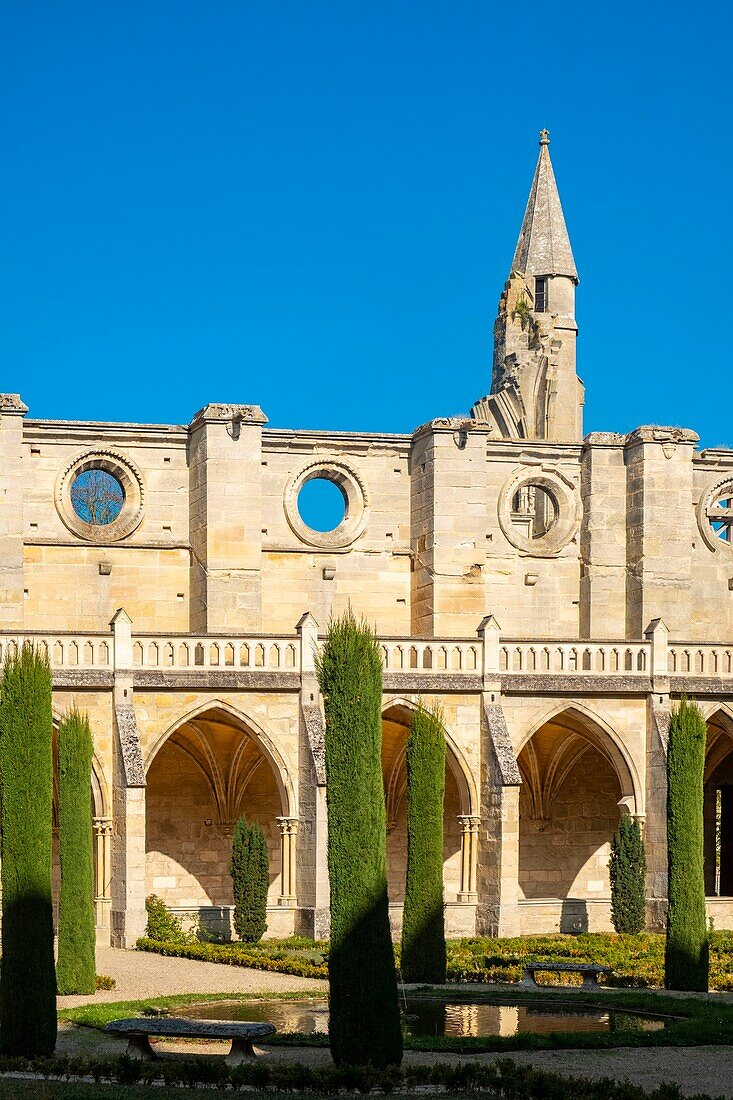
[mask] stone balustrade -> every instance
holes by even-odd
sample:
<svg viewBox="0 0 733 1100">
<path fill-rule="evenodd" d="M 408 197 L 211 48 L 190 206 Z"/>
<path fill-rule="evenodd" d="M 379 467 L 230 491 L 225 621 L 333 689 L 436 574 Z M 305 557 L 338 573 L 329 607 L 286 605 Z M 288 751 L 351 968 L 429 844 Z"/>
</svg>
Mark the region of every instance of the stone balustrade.
<svg viewBox="0 0 733 1100">
<path fill-rule="evenodd" d="M 610 642 L 534 642 L 508 641 L 499 646 L 499 672 L 544 673 L 558 674 L 567 673 L 577 674 L 585 672 L 605 675 L 614 674 L 647 674 L 651 667 L 651 643 Z"/>
<path fill-rule="evenodd" d="M 489 617 L 479 628 L 477 639 L 422 639 L 380 637 L 379 644 L 386 674 L 406 674 L 425 679 L 439 675 L 483 677 L 589 675 L 613 677 L 668 675 L 675 677 L 733 677 L 733 645 L 669 641 L 665 628 L 652 626 L 645 641 L 527 640 L 501 638 L 497 623 Z M 127 617 L 114 622 L 109 632 L 91 634 L 47 633 L 0 634 L 0 663 L 28 640 L 46 652 L 53 670 L 108 671 L 119 668 L 170 673 L 209 670 L 291 673 L 298 678 L 304 670 L 303 655 L 307 651 L 310 666 L 318 638 L 313 627 L 306 638 L 301 629 L 291 636 L 134 635 Z"/>
</svg>

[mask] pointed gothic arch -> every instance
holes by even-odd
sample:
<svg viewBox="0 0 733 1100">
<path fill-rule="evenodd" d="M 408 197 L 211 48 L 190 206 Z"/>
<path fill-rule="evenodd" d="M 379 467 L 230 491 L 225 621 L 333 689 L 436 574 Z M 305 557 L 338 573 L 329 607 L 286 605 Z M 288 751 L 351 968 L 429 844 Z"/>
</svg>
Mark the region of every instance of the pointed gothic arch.
<svg viewBox="0 0 733 1100">
<path fill-rule="evenodd" d="M 449 728 L 445 726 L 447 752 L 446 761 L 454 777 L 459 791 L 462 815 L 476 815 L 479 811 L 479 799 L 477 785 L 465 755 L 453 736 Z M 383 721 L 392 712 L 399 715 L 401 724 L 409 729 L 412 715 L 417 709 L 418 703 L 406 697 L 394 697 L 384 701 L 381 708 Z M 400 748 L 400 760 L 394 763 L 405 764 L 405 745 Z M 396 770 L 394 765 L 390 771 L 389 783 L 394 786 L 392 775 Z"/>
<path fill-rule="evenodd" d="M 569 733 L 582 737 L 606 758 L 614 769 L 620 784 L 623 804 L 633 816 L 643 816 L 645 804 L 644 789 L 634 758 L 610 722 L 596 711 L 577 701 L 566 704 L 555 704 L 533 721 L 520 738 L 517 749 L 518 759 L 532 739 L 543 727 L 550 724 L 567 727 Z"/>
<path fill-rule="evenodd" d="M 269 851 L 269 906 L 295 906 L 297 811 L 296 789 L 284 754 L 262 723 L 240 707 L 220 697 L 199 697 L 156 737 L 146 755 L 146 889 L 161 896 L 166 904 L 202 918 L 214 931 L 228 938 L 231 932 L 230 914 L 233 901 L 229 867 L 234 826 L 242 814 L 263 829 Z"/>
<path fill-rule="evenodd" d="M 245 711 L 220 698 L 205 698 L 198 701 L 175 719 L 156 739 L 146 756 L 145 769 L 147 775 L 159 752 L 168 740 L 185 725 L 190 725 L 203 716 L 218 711 L 224 714 L 232 725 L 254 742 L 270 766 L 277 784 L 281 802 L 281 812 L 283 816 L 293 817 L 297 816 L 296 788 L 287 761 L 273 738 L 262 724 Z"/>
<path fill-rule="evenodd" d="M 644 793 L 633 758 L 612 724 L 596 711 L 577 701 L 554 704 L 532 721 L 519 739 L 517 759 L 523 782 L 520 789 L 519 840 L 519 876 L 520 898 L 548 905 L 561 931 L 587 931 L 591 917 L 590 902 L 609 904 L 608 858 L 612 839 L 622 812 L 640 815 L 644 813 Z"/>
</svg>

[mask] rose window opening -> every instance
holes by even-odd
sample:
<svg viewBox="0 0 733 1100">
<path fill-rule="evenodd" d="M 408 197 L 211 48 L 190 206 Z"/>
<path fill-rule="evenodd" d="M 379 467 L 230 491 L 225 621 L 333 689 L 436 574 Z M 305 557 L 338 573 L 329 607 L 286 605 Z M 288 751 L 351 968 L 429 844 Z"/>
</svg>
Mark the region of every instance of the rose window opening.
<svg viewBox="0 0 733 1100">
<path fill-rule="evenodd" d="M 109 471 L 100 467 L 92 467 L 77 474 L 72 482 L 70 492 L 71 503 L 75 513 L 83 522 L 96 526 L 106 526 L 113 523 L 121 514 L 125 501 L 125 493 L 121 482 Z"/>
<path fill-rule="evenodd" d="M 533 540 L 544 538 L 556 525 L 559 515 L 558 503 L 550 492 L 542 486 L 530 482 L 521 486 L 513 496 L 511 510 L 511 522 L 520 534 L 526 538 Z"/>
<path fill-rule="evenodd" d="M 727 484 L 720 493 L 716 495 L 709 505 L 707 511 L 707 515 L 710 526 L 715 536 L 724 543 L 729 544 L 733 543 L 733 484 Z"/>
</svg>

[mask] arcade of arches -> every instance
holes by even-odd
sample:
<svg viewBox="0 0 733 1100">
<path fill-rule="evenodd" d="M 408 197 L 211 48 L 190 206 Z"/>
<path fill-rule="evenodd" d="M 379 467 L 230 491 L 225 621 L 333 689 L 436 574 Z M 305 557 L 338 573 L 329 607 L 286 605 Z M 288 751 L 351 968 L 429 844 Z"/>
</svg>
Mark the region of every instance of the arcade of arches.
<svg viewBox="0 0 733 1100">
<path fill-rule="evenodd" d="M 290 816 L 287 794 L 275 761 L 267 757 L 254 731 L 227 711 L 214 707 L 180 724 L 156 751 L 147 768 L 146 815 L 146 890 L 160 896 L 174 911 L 206 911 L 206 920 L 217 931 L 228 934 L 232 887 L 228 869 L 234 824 L 241 814 L 261 825 L 267 838 L 271 869 L 268 903 L 269 910 L 296 905 L 296 857 L 297 819 Z M 447 755 L 444 840 L 446 900 L 471 905 L 476 901 L 476 852 L 478 819 L 466 776 L 450 748 Z M 398 926 L 397 910 L 403 904 L 406 863 L 406 774 L 405 751 L 410 722 L 410 710 L 400 706 L 390 708 L 384 717 L 382 758 L 387 812 L 388 881 L 390 899 Z"/>
<path fill-rule="evenodd" d="M 175 912 L 199 914 L 215 933 L 230 934 L 231 883 L 228 871 L 233 825 L 241 813 L 261 825 L 267 838 L 270 861 L 269 911 L 270 935 L 289 929 L 276 918 L 298 907 L 297 852 L 299 819 L 294 815 L 291 787 L 283 767 L 246 721 L 220 706 L 214 706 L 182 721 L 156 748 L 148 762 L 146 797 L 146 892 L 158 894 Z M 622 813 L 639 813 L 638 777 L 612 734 L 590 715 L 572 705 L 540 724 L 526 738 L 517 756 L 520 774 L 517 891 L 522 932 L 559 930 L 571 932 L 608 927 L 610 843 Z M 733 717 L 720 708 L 709 717 L 704 790 L 706 891 L 710 903 L 733 897 Z M 444 820 L 444 878 L 446 903 L 453 913 L 474 912 L 477 894 L 477 856 L 481 818 L 473 775 L 448 734 Z M 411 704 L 392 701 L 383 712 L 382 762 L 387 818 L 388 883 L 393 927 L 399 929 L 406 871 L 406 745 L 411 719 Z M 91 794 L 94 833 L 96 914 L 99 935 L 109 935 L 112 825 L 108 790 L 95 758 Z M 59 880 L 57 835 L 54 866 L 56 894 Z"/>
</svg>

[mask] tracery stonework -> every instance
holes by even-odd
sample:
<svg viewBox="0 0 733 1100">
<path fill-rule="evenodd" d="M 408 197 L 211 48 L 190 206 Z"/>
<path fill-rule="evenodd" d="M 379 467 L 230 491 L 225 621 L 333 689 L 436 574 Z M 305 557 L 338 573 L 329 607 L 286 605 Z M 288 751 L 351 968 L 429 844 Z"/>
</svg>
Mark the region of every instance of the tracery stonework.
<svg viewBox="0 0 733 1100">
<path fill-rule="evenodd" d="M 728 835 L 733 756 L 733 451 L 696 449 L 699 437 L 688 429 L 643 426 L 628 434 L 582 432 L 583 388 L 576 373 L 574 297 L 578 279 L 545 133 L 509 279 L 500 296 L 490 388 L 466 416 L 438 416 L 409 434 L 291 431 L 272 427 L 257 404 L 208 404 L 185 426 L 35 421 L 18 395 L 0 395 L 0 659 L 28 636 L 46 647 L 53 667 L 55 715 L 75 704 L 88 711 L 96 743 L 93 787 L 98 935 L 129 946 L 144 929 L 144 896 L 155 891 L 181 915 L 198 915 L 218 933 L 231 935 L 231 897 L 227 867 L 233 824 L 242 812 L 264 827 L 270 859 L 268 935 L 327 930 L 325 733 L 314 667 L 320 633 L 349 604 L 375 626 L 384 661 L 383 766 L 388 823 L 388 873 L 393 927 L 400 926 L 406 851 L 405 745 L 417 700 L 441 702 L 447 737 L 444 855 L 447 927 L 450 934 L 594 930 L 609 927 L 608 851 L 621 813 L 641 819 L 647 843 L 649 923 L 664 919 L 664 830 L 666 733 L 670 708 L 683 692 L 693 693 L 705 709 L 710 731 L 705 796 L 708 906 L 717 928 L 733 927 L 733 839 Z M 314 531 L 301 516 L 298 493 L 315 477 L 334 480 L 344 500 L 344 517 L 331 533 Z M 98 510 L 90 496 L 105 474 L 112 502 Z M 96 472 L 76 491 L 73 479 Z"/>
</svg>

